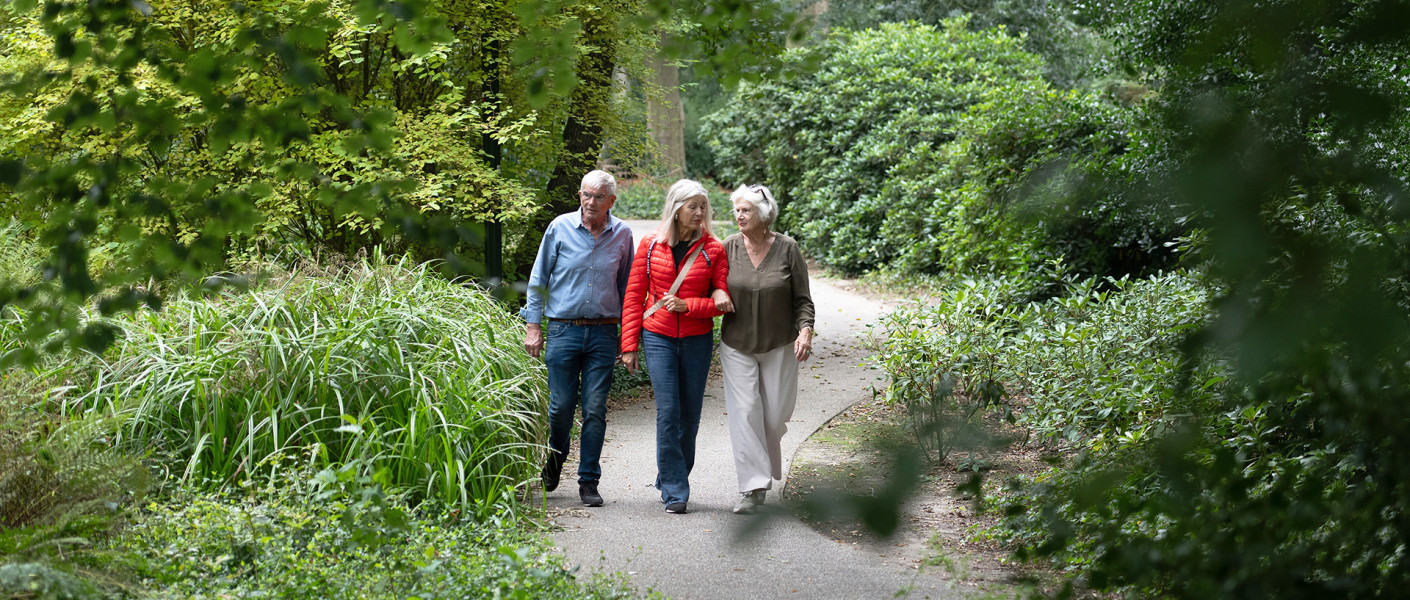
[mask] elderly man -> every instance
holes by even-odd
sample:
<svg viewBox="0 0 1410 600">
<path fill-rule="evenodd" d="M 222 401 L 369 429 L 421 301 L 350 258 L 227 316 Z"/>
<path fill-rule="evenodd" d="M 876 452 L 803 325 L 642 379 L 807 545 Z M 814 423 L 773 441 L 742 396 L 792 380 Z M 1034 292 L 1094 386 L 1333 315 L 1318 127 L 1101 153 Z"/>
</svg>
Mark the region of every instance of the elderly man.
<svg viewBox="0 0 1410 600">
<path fill-rule="evenodd" d="M 605 433 L 606 402 L 618 356 L 619 326 L 623 297 L 634 253 L 632 232 L 624 222 L 609 213 L 615 200 L 616 180 L 606 171 L 594 170 L 583 177 L 579 192 L 580 210 L 555 217 L 545 232 L 530 276 L 527 302 L 520 314 L 528 324 L 524 347 L 533 358 L 543 353 L 548 371 L 549 396 L 550 452 L 542 471 L 545 492 L 556 490 L 568 451 L 574 413 L 581 404 L 582 418 L 578 479 L 581 502 L 590 507 L 604 504 L 598 488 L 601 472 L 599 461 Z"/>
</svg>

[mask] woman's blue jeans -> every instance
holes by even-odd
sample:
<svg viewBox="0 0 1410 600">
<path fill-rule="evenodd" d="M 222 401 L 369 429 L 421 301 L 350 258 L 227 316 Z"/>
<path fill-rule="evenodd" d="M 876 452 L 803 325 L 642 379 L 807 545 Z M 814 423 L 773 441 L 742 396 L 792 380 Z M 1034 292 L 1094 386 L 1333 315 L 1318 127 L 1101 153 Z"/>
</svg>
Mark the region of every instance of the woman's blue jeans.
<svg viewBox="0 0 1410 600">
<path fill-rule="evenodd" d="M 687 502 L 689 498 L 689 475 L 694 465 L 696 440 L 702 409 L 703 399 L 713 348 L 713 334 L 706 334 L 681 338 L 673 338 L 643 330 L 641 346 L 654 391 L 657 414 L 656 448 L 658 473 L 655 484 L 665 503 Z"/>
<path fill-rule="evenodd" d="M 619 345 L 618 326 L 614 324 L 592 325 L 576 325 L 560 321 L 546 321 L 545 356 L 549 389 L 549 445 L 553 454 L 550 459 L 560 466 L 564 461 L 570 446 L 570 434 L 576 409 L 581 405 L 582 419 L 578 483 L 598 482 L 601 476 L 600 457 L 605 434 L 607 396 L 612 384 Z"/>
</svg>

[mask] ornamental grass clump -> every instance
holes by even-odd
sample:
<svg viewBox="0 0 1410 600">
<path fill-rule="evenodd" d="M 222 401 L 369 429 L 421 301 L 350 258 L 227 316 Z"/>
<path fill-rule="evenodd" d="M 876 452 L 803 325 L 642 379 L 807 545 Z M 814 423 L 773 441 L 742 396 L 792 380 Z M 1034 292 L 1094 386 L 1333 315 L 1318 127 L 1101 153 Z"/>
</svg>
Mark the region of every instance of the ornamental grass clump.
<svg viewBox="0 0 1410 600">
<path fill-rule="evenodd" d="M 542 367 L 521 351 L 522 329 L 506 310 L 480 289 L 446 281 L 419 267 L 376 260 L 359 263 L 331 276 L 296 276 L 255 289 L 209 297 L 177 296 L 159 312 L 143 312 L 114 321 L 123 333 L 119 342 L 84 373 L 64 377 L 80 383 L 64 399 L 67 411 L 105 413 L 121 420 L 117 444 L 172 457 L 183 480 L 219 486 L 242 479 L 274 462 L 267 457 L 311 451 L 327 465 L 357 464 L 370 471 L 386 471 L 388 484 L 420 500 L 430 499 L 487 514 L 500 501 L 512 501 L 514 486 L 528 478 L 541 444 L 546 385 Z"/>
</svg>

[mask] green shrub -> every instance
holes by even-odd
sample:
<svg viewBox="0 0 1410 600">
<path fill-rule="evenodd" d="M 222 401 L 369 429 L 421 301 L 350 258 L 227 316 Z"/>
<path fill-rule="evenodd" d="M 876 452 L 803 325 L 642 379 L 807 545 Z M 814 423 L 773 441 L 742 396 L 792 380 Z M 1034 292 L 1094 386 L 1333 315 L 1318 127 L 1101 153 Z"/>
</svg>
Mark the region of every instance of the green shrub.
<svg viewBox="0 0 1410 600">
<path fill-rule="evenodd" d="M 1109 43 L 1087 27 L 1085 12 L 1093 10 L 1087 3 L 1061 0 L 896 0 L 880 3 L 863 0 L 831 0 L 822 18 L 827 25 L 858 29 L 876 27 L 882 23 L 914 21 L 929 25 L 939 24 L 945 19 L 968 12 L 973 28 L 984 29 L 1002 26 L 1013 35 L 1022 36 L 1024 48 L 1044 57 L 1046 64 L 1045 73 L 1052 82 L 1065 88 L 1078 87 L 1095 75 L 1094 70 L 1107 56 Z"/>
<path fill-rule="evenodd" d="M 139 506 L 152 486 L 147 468 L 133 457 L 105 448 L 109 434 L 101 420 L 76 423 L 54 434 L 56 417 L 37 409 L 43 394 L 30 374 L 10 372 L 0 375 L 0 598 L 86 598 L 122 579 L 121 568 L 113 566 L 123 558 L 97 546 L 121 530 L 135 505 Z"/>
<path fill-rule="evenodd" d="M 890 240 L 878 235 L 893 209 L 879 192 L 888 184 L 891 168 L 911 155 L 942 153 L 945 145 L 953 140 L 963 111 L 1002 89 L 1004 82 L 1039 78 L 1040 60 L 1020 49 L 1016 40 L 998 31 L 968 32 L 965 19 L 953 19 L 938 28 L 890 23 L 876 30 L 840 31 L 816 46 L 792 52 L 788 60 L 798 67 L 818 60 L 817 68 L 782 82 L 742 87 L 726 107 L 708 118 L 705 132 L 727 180 L 770 183 L 784 207 L 781 225 L 825 263 L 851 273 L 867 270 L 893 259 L 899 247 L 928 240 Z"/>
<path fill-rule="evenodd" d="M 7 598 L 22 598 L 26 600 L 85 600 L 99 596 L 97 588 L 92 584 L 63 571 L 41 563 L 11 563 L 0 565 L 0 594 Z"/>
<path fill-rule="evenodd" d="M 1074 270 L 1095 275 L 1145 273 L 1169 266 L 1142 252 L 1165 252 L 1172 228 L 1162 220 L 1147 224 L 1137 204 L 1096 197 L 1070 218 L 1048 212 L 1035 219 L 1021 219 L 1030 207 L 1069 201 L 1069 191 L 1090 172 L 1118 168 L 1110 164 L 1128 148 L 1130 111 L 1091 94 L 1056 91 L 1041 78 L 1042 61 L 1000 30 L 970 31 L 964 18 L 946 20 L 940 28 L 889 23 L 876 30 L 839 32 L 813 48 L 796 51 L 788 58 L 796 66 L 820 63 L 790 80 L 741 88 L 727 106 L 707 119 L 705 131 L 726 179 L 772 183 L 785 207 L 780 224 L 826 265 L 851 274 L 886 266 L 913 273 L 969 272 L 977 268 L 1016 275 L 1035 271 L 1048 260 L 1066 258 Z"/>
<path fill-rule="evenodd" d="M 619 180 L 616 199 L 611 213 L 619 218 L 633 220 L 659 220 L 667 191 L 673 181 L 648 179 Z M 732 206 L 729 201 L 730 190 L 722 190 L 708 182 L 702 182 L 708 192 L 713 213 L 712 218 L 716 221 L 732 221 Z"/>
<path fill-rule="evenodd" d="M 113 440 L 117 447 L 170 458 L 185 481 L 226 484 L 264 467 L 266 456 L 314 448 L 325 465 L 357 464 L 390 472 L 390 484 L 420 499 L 430 498 L 488 515 L 530 476 L 541 448 L 546 387 L 542 366 L 521 352 L 522 326 L 486 293 L 435 277 L 424 265 L 414 268 L 373 259 L 334 275 L 295 275 L 278 284 L 206 298 L 187 295 L 175 298 L 159 312 L 143 312 L 111 321 L 122 332 L 117 345 L 105 357 L 59 364 L 46 375 L 49 382 L 71 382 L 61 401 L 71 415 L 90 413 L 114 418 L 122 425 Z"/>
<path fill-rule="evenodd" d="M 883 334 L 875 349 L 890 381 L 889 398 L 922 411 L 952 411 L 930 405 L 939 402 L 961 405 L 961 416 L 1006 399 L 1014 403 L 1018 422 L 1041 437 L 1099 451 L 1111 446 L 1139 444 L 1158 437 L 1201 406 L 1190 405 L 1191 398 L 1176 393 L 1185 377 L 1193 376 L 1198 386 L 1214 385 L 1221 377 L 1218 364 L 1201 365 L 1192 372 L 1180 349 L 1184 337 L 1208 318 L 1209 291 L 1187 275 L 1172 273 L 1145 280 L 1068 280 L 1062 295 L 1042 302 L 1013 302 L 1027 295 L 1025 287 L 1006 280 L 969 280 L 941 293 L 934 301 L 897 311 L 883 320 Z M 948 392 L 936 397 L 932 389 Z"/>
<path fill-rule="evenodd" d="M 40 275 L 38 268 L 42 257 L 39 245 L 31 238 L 29 233 L 18 220 L 12 218 L 0 226 L 0 288 L 29 286 L 38 282 Z"/>
<path fill-rule="evenodd" d="M 303 459 L 271 458 L 282 468 L 271 476 L 243 482 L 238 495 L 192 493 L 189 489 L 149 505 L 142 518 L 109 547 L 136 558 L 138 578 L 145 587 L 175 597 L 374 598 L 611 598 L 630 597 L 613 583 L 596 580 L 577 581 L 529 524 L 515 520 L 508 512 L 475 523 L 457 519 L 457 510 L 414 511 L 400 494 L 386 494 L 381 475 L 363 476 L 348 468 L 317 469 Z"/>
</svg>

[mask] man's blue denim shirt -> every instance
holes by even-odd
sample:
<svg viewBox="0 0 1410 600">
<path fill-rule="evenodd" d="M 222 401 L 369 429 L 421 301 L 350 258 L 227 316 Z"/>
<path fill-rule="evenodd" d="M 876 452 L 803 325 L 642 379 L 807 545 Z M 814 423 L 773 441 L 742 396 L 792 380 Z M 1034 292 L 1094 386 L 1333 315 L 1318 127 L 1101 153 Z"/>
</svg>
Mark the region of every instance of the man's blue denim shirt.
<svg viewBox="0 0 1410 600">
<path fill-rule="evenodd" d="M 610 214 L 603 233 L 595 238 L 585 225 L 580 210 L 558 216 L 549 225 L 544 235 L 528 282 L 527 301 L 519 315 L 528 323 L 541 323 L 544 316 L 563 319 L 620 317 L 624 294 L 635 250 L 632 232 L 625 222 Z"/>
</svg>

